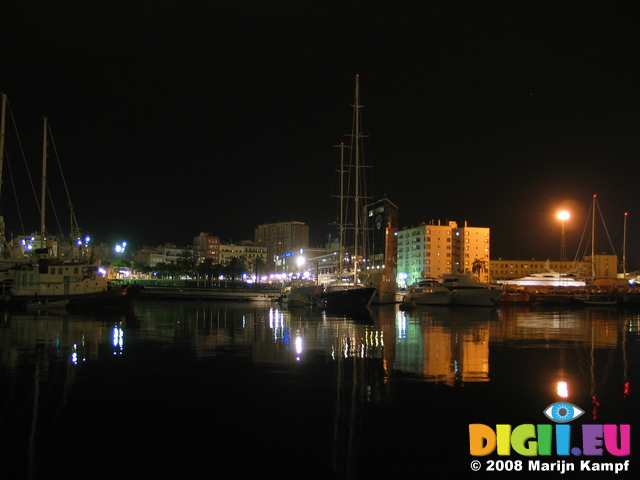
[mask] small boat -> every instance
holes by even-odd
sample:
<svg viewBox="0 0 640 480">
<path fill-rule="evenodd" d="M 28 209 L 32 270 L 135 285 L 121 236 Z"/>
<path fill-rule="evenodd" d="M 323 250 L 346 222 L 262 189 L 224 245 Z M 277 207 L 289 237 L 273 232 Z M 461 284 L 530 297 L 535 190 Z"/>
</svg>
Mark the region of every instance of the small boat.
<svg viewBox="0 0 640 480">
<path fill-rule="evenodd" d="M 531 298 L 530 294 L 525 292 L 515 291 L 505 291 L 496 303 L 509 305 L 512 304 L 526 304 L 537 303 L 537 300 Z"/>
<path fill-rule="evenodd" d="M 66 299 L 57 299 L 51 300 L 46 298 L 39 300 L 31 300 L 25 303 L 25 308 L 30 309 L 60 308 L 66 307 L 70 300 Z"/>
<path fill-rule="evenodd" d="M 504 289 L 500 286 L 491 285 L 480 282 L 470 271 L 463 273 L 457 273 L 445 274 L 440 277 L 442 284 L 453 292 L 453 297 L 451 301 L 451 305 L 479 306 L 494 306 L 504 293 Z"/>
<path fill-rule="evenodd" d="M 410 286 L 409 291 L 402 302 L 412 302 L 416 305 L 449 305 L 453 299 L 454 293 L 451 289 L 444 287 L 436 278 L 427 278 L 417 282 Z"/>
<path fill-rule="evenodd" d="M 570 297 L 571 302 L 574 304 L 588 306 L 615 306 L 621 303 L 622 297 L 617 295 L 603 294 L 588 294 L 586 295 L 578 295 Z"/>
<path fill-rule="evenodd" d="M 400 304 L 399 309 L 402 311 L 412 310 L 418 307 L 415 302 L 416 301 L 409 300 L 405 300 Z"/>
<path fill-rule="evenodd" d="M 285 287 L 280 298 L 280 302 L 290 307 L 311 307 L 317 305 L 319 298 L 323 291 L 323 286 L 312 284 L 307 285 L 293 285 Z"/>
</svg>

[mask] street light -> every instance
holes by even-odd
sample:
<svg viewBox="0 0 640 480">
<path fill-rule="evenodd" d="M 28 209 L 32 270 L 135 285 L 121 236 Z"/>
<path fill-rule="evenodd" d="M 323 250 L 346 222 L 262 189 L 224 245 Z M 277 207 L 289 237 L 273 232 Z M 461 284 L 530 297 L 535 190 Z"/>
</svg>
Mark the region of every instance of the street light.
<svg viewBox="0 0 640 480">
<path fill-rule="evenodd" d="M 564 210 L 557 213 L 557 217 L 561 222 L 561 248 L 560 261 L 567 261 L 566 254 L 566 250 L 565 227 L 565 223 L 570 217 L 570 213 Z"/>
</svg>

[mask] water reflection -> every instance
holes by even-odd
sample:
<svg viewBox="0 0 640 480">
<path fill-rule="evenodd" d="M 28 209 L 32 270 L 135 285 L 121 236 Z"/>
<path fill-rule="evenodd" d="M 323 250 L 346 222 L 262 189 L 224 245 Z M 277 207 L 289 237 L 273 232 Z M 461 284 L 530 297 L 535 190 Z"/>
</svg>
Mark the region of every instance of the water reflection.
<svg viewBox="0 0 640 480">
<path fill-rule="evenodd" d="M 424 452 L 466 454 L 465 425 L 472 421 L 518 423 L 539 421 L 542 408 L 561 398 L 587 409 L 586 421 L 628 422 L 638 406 L 631 387 L 638 381 L 640 314 L 612 309 L 544 309 L 521 306 L 482 308 L 421 307 L 405 313 L 395 306 L 377 307 L 358 318 L 308 309 L 287 309 L 275 304 L 140 302 L 133 311 L 72 314 L 4 312 L 0 333 L 2 464 L 14 466 L 23 478 L 47 478 L 46 464 L 71 460 L 64 446 L 83 451 L 78 470 L 98 456 L 88 445 L 103 446 L 133 438 L 137 447 L 121 453 L 131 459 L 148 458 L 138 473 L 200 473 L 201 462 L 165 464 L 177 447 L 183 455 L 204 455 L 211 447 L 181 433 L 186 425 L 224 435 L 225 447 L 216 446 L 219 463 L 246 461 L 246 456 L 268 460 L 282 448 L 295 452 L 300 465 L 317 464 L 320 478 L 357 478 L 386 469 L 393 473 L 424 461 Z M 406 435 L 435 429 L 445 432 L 440 440 L 421 435 L 418 444 Z M 246 441 L 246 432 L 262 446 L 260 452 L 235 448 Z M 507 399 L 512 409 L 507 416 L 494 399 Z M 404 456 L 403 466 L 391 460 L 391 453 Z M 87 420 L 106 414 L 108 421 Z M 460 413 L 453 417 L 441 414 L 453 410 Z M 82 445 L 77 445 L 77 435 L 84 435 Z M 105 475 L 118 473 L 106 468 Z"/>
</svg>

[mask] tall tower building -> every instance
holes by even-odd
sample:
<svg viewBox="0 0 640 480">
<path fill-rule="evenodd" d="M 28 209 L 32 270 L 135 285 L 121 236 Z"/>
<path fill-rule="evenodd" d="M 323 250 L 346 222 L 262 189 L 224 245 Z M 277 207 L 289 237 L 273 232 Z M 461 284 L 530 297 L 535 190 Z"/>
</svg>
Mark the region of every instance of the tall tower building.
<svg viewBox="0 0 640 480">
<path fill-rule="evenodd" d="M 284 222 L 258 225 L 255 230 L 255 245 L 267 247 L 267 267 L 271 268 L 275 268 L 275 258 L 305 249 L 309 248 L 309 226 L 302 222 L 293 221 L 289 222 Z"/>
<path fill-rule="evenodd" d="M 396 302 L 397 285 L 396 281 L 397 265 L 397 242 L 398 220 L 398 207 L 386 198 L 380 200 L 366 206 L 366 220 L 368 260 L 366 268 L 377 290 L 376 294 L 371 303 L 383 304 Z"/>
</svg>

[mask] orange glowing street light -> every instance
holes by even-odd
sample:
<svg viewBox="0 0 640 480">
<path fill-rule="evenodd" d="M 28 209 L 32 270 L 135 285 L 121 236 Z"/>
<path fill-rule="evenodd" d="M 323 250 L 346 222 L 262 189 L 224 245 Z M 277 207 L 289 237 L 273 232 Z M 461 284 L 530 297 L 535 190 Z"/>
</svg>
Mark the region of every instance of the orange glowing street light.
<svg viewBox="0 0 640 480">
<path fill-rule="evenodd" d="M 566 250 L 565 227 L 565 223 L 570 217 L 570 212 L 564 210 L 557 213 L 557 217 L 561 222 L 561 248 L 560 261 L 567 261 L 566 254 Z"/>
</svg>

